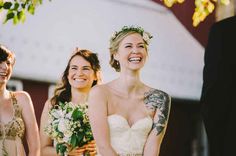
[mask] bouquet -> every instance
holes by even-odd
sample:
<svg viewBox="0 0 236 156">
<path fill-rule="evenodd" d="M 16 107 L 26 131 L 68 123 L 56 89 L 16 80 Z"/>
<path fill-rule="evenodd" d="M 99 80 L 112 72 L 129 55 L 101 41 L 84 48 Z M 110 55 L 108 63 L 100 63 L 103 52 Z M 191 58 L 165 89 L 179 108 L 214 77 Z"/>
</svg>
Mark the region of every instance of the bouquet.
<svg viewBox="0 0 236 156">
<path fill-rule="evenodd" d="M 84 104 L 85 105 L 76 105 L 71 102 L 66 102 L 64 103 L 60 102 L 58 106 L 52 108 L 49 112 L 49 122 L 45 129 L 46 134 L 50 136 L 56 143 L 56 149 L 57 153 L 59 153 L 63 156 L 67 155 L 67 153 L 77 147 L 81 147 L 89 142 L 93 140 L 93 137 L 87 113 L 87 110 L 88 106 Z"/>
</svg>

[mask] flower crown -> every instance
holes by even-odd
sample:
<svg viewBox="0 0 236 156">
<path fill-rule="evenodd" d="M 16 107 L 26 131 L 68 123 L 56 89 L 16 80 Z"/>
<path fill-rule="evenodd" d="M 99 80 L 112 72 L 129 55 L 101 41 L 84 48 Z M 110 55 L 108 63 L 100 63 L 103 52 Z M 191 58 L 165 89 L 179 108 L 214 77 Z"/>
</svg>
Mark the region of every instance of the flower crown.
<svg viewBox="0 0 236 156">
<path fill-rule="evenodd" d="M 144 41 L 148 44 L 150 43 L 150 39 L 154 37 L 149 33 L 145 31 L 144 30 L 142 27 L 136 26 L 123 26 L 121 30 L 119 31 L 115 31 L 111 37 L 111 41 L 114 41 L 118 35 L 122 33 L 127 32 L 133 31 L 138 33 L 142 36 Z"/>
</svg>

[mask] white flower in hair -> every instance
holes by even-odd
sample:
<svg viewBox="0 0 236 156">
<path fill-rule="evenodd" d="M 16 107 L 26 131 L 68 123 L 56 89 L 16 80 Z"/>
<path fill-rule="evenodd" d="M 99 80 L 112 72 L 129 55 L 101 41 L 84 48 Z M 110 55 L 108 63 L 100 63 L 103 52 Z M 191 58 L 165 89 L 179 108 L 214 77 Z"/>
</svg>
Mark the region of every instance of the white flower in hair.
<svg viewBox="0 0 236 156">
<path fill-rule="evenodd" d="M 116 37 L 117 36 L 117 32 L 116 31 L 112 34 L 111 39 L 112 40 L 114 40 Z"/>
<path fill-rule="evenodd" d="M 150 36 L 151 35 L 146 32 L 143 32 L 143 35 L 142 36 L 144 41 L 148 44 L 150 43 L 150 38 L 151 40 Z"/>
<path fill-rule="evenodd" d="M 149 44 L 150 40 L 153 36 L 151 36 L 151 34 L 147 32 L 145 32 L 143 28 L 138 26 L 123 26 L 121 30 L 117 32 L 117 31 L 114 32 L 111 37 L 111 41 L 115 40 L 116 38 L 119 34 L 128 32 L 133 31 L 139 33 L 143 38 L 143 40 L 147 43 L 145 44 Z"/>
</svg>

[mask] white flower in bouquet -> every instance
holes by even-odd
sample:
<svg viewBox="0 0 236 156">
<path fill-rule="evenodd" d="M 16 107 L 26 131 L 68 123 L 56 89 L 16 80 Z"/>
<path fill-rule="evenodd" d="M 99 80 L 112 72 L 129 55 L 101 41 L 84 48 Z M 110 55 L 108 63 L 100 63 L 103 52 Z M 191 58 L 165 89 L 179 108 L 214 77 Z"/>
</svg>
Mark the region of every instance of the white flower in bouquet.
<svg viewBox="0 0 236 156">
<path fill-rule="evenodd" d="M 69 120 L 64 118 L 63 118 L 59 121 L 58 126 L 58 130 L 63 133 L 67 130 L 70 129 Z"/>
<path fill-rule="evenodd" d="M 49 120 L 48 124 L 45 128 L 45 132 L 54 140 L 57 142 L 56 147 L 57 153 L 59 153 L 64 156 L 68 152 L 76 147 L 81 147 L 89 142 L 93 140 L 93 137 L 87 113 L 87 105 L 76 105 L 70 102 L 61 103 L 61 101 L 57 106 L 53 107 L 49 112 Z"/>
<path fill-rule="evenodd" d="M 59 119 L 64 117 L 65 113 L 65 112 L 62 111 L 64 110 L 52 110 L 51 113 L 51 115 L 55 118 Z"/>
</svg>

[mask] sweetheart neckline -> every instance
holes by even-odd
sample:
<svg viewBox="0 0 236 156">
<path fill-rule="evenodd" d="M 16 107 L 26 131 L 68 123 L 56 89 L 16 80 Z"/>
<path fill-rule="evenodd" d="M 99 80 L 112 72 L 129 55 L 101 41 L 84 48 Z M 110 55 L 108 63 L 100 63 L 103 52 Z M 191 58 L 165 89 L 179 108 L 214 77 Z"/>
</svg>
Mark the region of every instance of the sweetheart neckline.
<svg viewBox="0 0 236 156">
<path fill-rule="evenodd" d="M 137 120 L 131 125 L 129 123 L 127 119 L 121 115 L 117 114 L 111 114 L 113 115 L 108 115 L 108 118 L 112 116 L 117 116 L 121 118 L 126 122 L 129 127 L 130 128 L 131 128 L 141 121 L 145 119 L 151 119 L 152 120 L 150 116 L 149 115 L 143 118 L 141 118 Z"/>
</svg>

